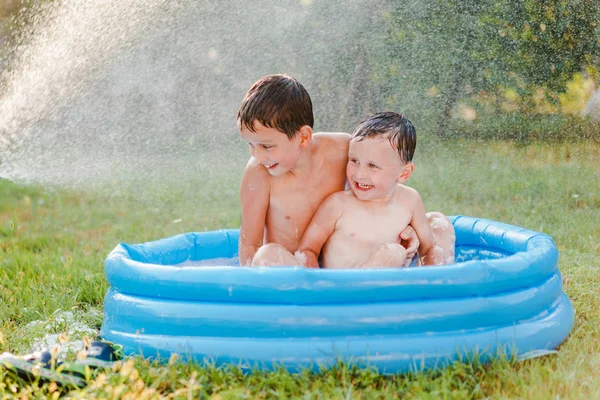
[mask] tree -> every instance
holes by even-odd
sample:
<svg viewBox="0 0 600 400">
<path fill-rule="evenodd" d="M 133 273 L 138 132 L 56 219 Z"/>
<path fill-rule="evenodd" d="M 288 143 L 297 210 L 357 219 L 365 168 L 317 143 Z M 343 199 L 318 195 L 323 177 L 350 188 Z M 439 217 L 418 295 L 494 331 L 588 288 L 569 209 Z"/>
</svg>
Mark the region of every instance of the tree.
<svg viewBox="0 0 600 400">
<path fill-rule="evenodd" d="M 480 92 L 496 92 L 502 88 L 513 88 L 524 98 L 531 97 L 539 87 L 548 88 L 550 95 L 565 91 L 567 83 L 575 73 L 582 71 L 595 71 L 599 61 L 600 49 L 599 31 L 600 9 L 597 0 L 561 0 L 553 1 L 531 0 L 510 1 L 506 0 L 414 0 L 406 2 L 390 1 L 384 22 L 388 28 L 388 56 L 378 60 L 379 68 L 386 71 L 385 85 L 399 89 L 389 99 L 392 104 L 402 102 L 402 97 L 409 98 L 415 109 L 426 119 L 437 121 L 437 135 L 444 136 L 452 111 L 459 100 Z M 554 101 L 558 101 L 558 96 L 554 94 Z"/>
</svg>

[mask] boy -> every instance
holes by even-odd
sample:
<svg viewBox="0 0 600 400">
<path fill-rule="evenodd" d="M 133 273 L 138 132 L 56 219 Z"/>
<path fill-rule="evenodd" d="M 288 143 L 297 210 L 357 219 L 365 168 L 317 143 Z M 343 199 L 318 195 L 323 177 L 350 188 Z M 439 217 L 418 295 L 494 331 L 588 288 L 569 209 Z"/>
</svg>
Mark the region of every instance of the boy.
<svg viewBox="0 0 600 400">
<path fill-rule="evenodd" d="M 454 261 L 445 258 L 442 249 L 438 246 L 427 218 L 422 200 L 417 191 L 402 184 L 411 176 L 414 169 L 412 160 L 416 144 L 416 132 L 411 122 L 402 115 L 390 112 L 376 114 L 362 121 L 353 133 L 350 143 L 346 175 L 350 189 L 332 194 L 322 203 L 308 227 L 295 256 L 304 266 L 318 268 L 318 257 L 322 250 L 322 267 L 327 268 L 352 268 L 403 267 L 406 259 L 406 249 L 399 244 L 397 239 L 401 231 L 410 224 L 415 230 L 420 241 L 419 254 L 424 265 L 440 265 Z"/>
<path fill-rule="evenodd" d="M 242 213 L 239 248 L 240 265 L 284 265 L 279 259 L 279 255 L 296 251 L 306 228 L 322 201 L 331 194 L 344 189 L 346 178 L 345 173 L 350 135 L 343 133 L 312 133 L 313 122 L 312 103 L 310 97 L 302 85 L 293 78 L 282 75 L 269 75 L 259 80 L 249 89 L 239 109 L 237 120 L 242 138 L 248 142 L 251 156 L 243 175 L 240 190 Z M 412 229 L 408 227 L 396 241 L 405 245 L 409 258 L 417 251 L 418 239 Z M 453 241 L 447 249 L 453 253 L 454 245 Z M 448 224 L 444 216 L 437 214 L 444 223 Z"/>
</svg>

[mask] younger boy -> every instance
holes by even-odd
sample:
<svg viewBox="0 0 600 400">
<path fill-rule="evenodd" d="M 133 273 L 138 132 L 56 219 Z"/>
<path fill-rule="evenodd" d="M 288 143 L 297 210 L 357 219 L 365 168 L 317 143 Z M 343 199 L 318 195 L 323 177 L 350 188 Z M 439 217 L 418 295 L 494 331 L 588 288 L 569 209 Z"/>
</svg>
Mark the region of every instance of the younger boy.
<svg viewBox="0 0 600 400">
<path fill-rule="evenodd" d="M 282 75 L 269 75 L 259 80 L 249 89 L 238 111 L 238 125 L 242 138 L 248 142 L 251 156 L 243 175 L 240 190 L 242 213 L 240 232 L 239 252 L 241 265 L 290 265 L 283 262 L 278 256 L 295 252 L 306 229 L 321 202 L 331 194 L 344 189 L 346 180 L 345 173 L 350 135 L 343 133 L 312 133 L 313 120 L 312 103 L 310 97 L 302 85 L 293 78 Z M 409 263 L 418 246 L 418 239 L 411 228 L 407 227 L 396 240 L 407 248 Z M 438 213 L 436 217 L 441 221 L 440 227 L 452 226 L 444 216 Z M 454 246 L 452 233 L 447 250 L 453 254 Z"/>
<path fill-rule="evenodd" d="M 391 112 L 375 114 L 361 122 L 352 135 L 350 143 L 346 176 L 350 189 L 331 194 L 320 206 L 308 227 L 295 256 L 304 266 L 319 268 L 318 257 L 322 251 L 322 267 L 327 268 L 352 268 L 401 267 L 405 265 L 406 249 L 399 244 L 397 239 L 401 231 L 411 224 L 420 240 L 419 254 L 424 265 L 439 265 L 453 262 L 453 258 L 445 260 L 443 251 L 437 244 L 425 212 L 424 205 L 417 191 L 402 184 L 410 178 L 414 168 L 412 160 L 416 144 L 416 132 L 411 122 L 405 116 Z"/>
</svg>

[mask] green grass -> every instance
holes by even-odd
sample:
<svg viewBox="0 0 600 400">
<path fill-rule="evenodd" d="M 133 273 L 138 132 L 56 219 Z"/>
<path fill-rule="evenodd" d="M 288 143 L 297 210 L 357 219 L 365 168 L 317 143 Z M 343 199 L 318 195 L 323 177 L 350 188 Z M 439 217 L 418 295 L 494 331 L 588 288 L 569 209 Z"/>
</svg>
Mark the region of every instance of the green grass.
<svg viewBox="0 0 600 400">
<path fill-rule="evenodd" d="M 575 399 L 600 397 L 600 382 L 596 377 L 600 362 L 600 302 L 598 295 L 600 283 L 600 164 L 597 160 L 600 145 L 589 142 L 553 144 L 533 143 L 519 146 L 509 142 L 465 143 L 429 143 L 418 148 L 415 173 L 408 183 L 420 191 L 428 210 L 438 210 L 450 215 L 463 214 L 493 219 L 547 233 L 555 239 L 561 254 L 560 263 L 565 289 L 576 310 L 575 327 L 557 355 L 521 362 L 509 359 L 499 359 L 485 366 L 471 360 L 427 373 L 387 376 L 345 365 L 319 373 L 305 372 L 295 375 L 283 371 L 243 373 L 238 367 L 217 368 L 210 365 L 172 363 L 161 366 L 142 359 L 130 360 L 92 382 L 87 388 L 69 393 L 72 398 L 118 398 L 191 397 L 222 398 L 408 398 L 455 399 L 476 398 Z M 61 316 L 70 313 L 77 322 L 94 329 L 100 328 L 103 297 L 107 288 L 103 272 L 103 261 L 110 250 L 119 242 L 138 243 L 188 231 L 197 231 L 239 226 L 238 183 L 243 161 L 243 155 L 227 172 L 218 169 L 176 184 L 158 185 L 148 192 L 130 192 L 116 196 L 109 190 L 78 191 L 21 186 L 0 180 L 0 351 L 25 353 L 46 334 L 61 334 L 63 340 L 81 339 L 87 332 L 72 332 Z M 59 394 L 54 386 L 27 385 L 0 371 L 0 395 L 4 397 L 53 397 Z"/>
</svg>

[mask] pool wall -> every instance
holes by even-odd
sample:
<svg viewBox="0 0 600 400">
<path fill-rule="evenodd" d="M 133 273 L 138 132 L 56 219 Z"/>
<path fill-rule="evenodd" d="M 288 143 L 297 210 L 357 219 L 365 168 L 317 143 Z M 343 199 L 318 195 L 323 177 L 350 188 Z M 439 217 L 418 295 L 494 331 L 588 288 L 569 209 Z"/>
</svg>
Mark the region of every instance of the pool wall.
<svg viewBox="0 0 600 400">
<path fill-rule="evenodd" d="M 457 264 L 437 267 L 393 269 L 347 270 L 304 269 L 300 267 L 250 268 L 235 266 L 175 266 L 188 261 L 230 258 L 237 256 L 238 230 L 188 233 L 138 245 L 119 244 L 108 256 L 105 264 L 106 276 L 110 286 L 105 298 L 101 337 L 124 345 L 125 353 L 167 358 L 174 352 L 188 358 L 213 360 L 218 364 L 243 362 L 247 365 L 269 368 L 280 364 L 291 370 L 333 364 L 339 359 L 374 366 L 383 372 L 392 373 L 439 366 L 461 357 L 475 354 L 486 359 L 499 353 L 523 354 L 533 351 L 554 349 L 566 338 L 573 325 L 574 311 L 568 297 L 563 293 L 556 246 L 548 235 L 501 223 L 472 217 L 457 216 L 451 218 L 455 228 Z"/>
</svg>

